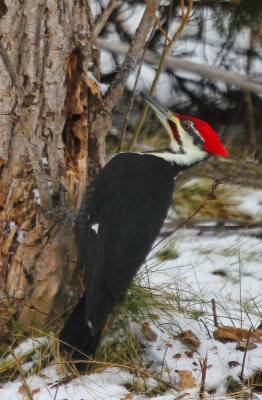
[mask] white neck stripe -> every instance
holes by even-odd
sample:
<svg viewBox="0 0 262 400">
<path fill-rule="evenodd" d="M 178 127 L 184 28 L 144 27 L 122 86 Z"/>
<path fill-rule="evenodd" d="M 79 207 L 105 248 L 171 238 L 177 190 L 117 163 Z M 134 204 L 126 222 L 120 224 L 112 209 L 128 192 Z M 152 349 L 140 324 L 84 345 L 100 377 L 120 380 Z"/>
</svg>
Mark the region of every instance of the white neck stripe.
<svg viewBox="0 0 262 400">
<path fill-rule="evenodd" d="M 185 153 L 181 153 L 169 152 L 168 151 L 147 153 L 145 154 L 150 154 L 164 159 L 169 162 L 171 162 L 179 165 L 188 166 L 192 165 L 198 162 L 202 161 L 207 157 L 207 153 L 194 146 L 193 146 L 185 148 L 184 146 Z"/>
</svg>

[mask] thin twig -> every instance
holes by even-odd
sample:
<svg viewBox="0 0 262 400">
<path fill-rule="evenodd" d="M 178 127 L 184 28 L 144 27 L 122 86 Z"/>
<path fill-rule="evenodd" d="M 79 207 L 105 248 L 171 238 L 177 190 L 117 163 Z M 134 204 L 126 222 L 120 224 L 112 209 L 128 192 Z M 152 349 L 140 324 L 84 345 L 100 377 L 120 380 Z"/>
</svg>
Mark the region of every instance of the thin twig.
<svg viewBox="0 0 262 400">
<path fill-rule="evenodd" d="M 123 4 L 123 1 L 121 0 L 110 0 L 110 1 L 107 7 L 104 11 L 102 15 L 97 20 L 93 30 L 92 37 L 91 41 L 95 42 L 95 41 L 99 35 L 106 24 L 109 18 L 113 11 L 121 5 Z"/>
<path fill-rule="evenodd" d="M 211 339 L 212 337 L 212 336 L 210 332 L 206 323 L 205 324 L 205 320 L 204 322 L 201 318 L 200 321 L 201 322 L 202 322 L 204 326 L 207 331 L 208 334 Z"/>
<path fill-rule="evenodd" d="M 126 130 L 129 117 L 131 109 L 132 108 L 135 96 L 136 89 L 138 81 L 141 71 L 143 63 L 146 50 L 147 50 L 151 40 L 155 31 L 155 27 L 153 27 L 150 37 L 147 42 L 143 51 L 140 62 L 136 77 L 136 78 L 131 97 L 126 113 L 123 126 L 120 134 L 120 138 L 116 153 L 119 153 L 121 149 L 123 143 L 124 137 Z"/>
<path fill-rule="evenodd" d="M 246 344 L 245 350 L 243 358 L 242 366 L 241 371 L 241 373 L 239 377 L 242 383 L 243 381 L 243 377 L 245 364 L 246 356 L 249 344 L 251 333 L 252 328 L 250 328 L 249 331 Z"/>
<path fill-rule="evenodd" d="M 212 299 L 212 306 L 213 312 L 214 322 L 214 326 L 217 327 L 218 327 L 218 322 L 217 317 L 216 306 L 215 299 Z"/>
<path fill-rule="evenodd" d="M 73 374 L 69 375 L 63 378 L 57 382 L 53 384 L 52 383 L 51 389 L 57 388 L 57 389 L 61 386 L 66 385 L 71 382 L 75 379 L 76 379 L 77 376 Z"/>
<path fill-rule="evenodd" d="M 59 387 L 59 385 L 56 389 L 56 391 L 55 395 L 54 400 L 56 400 L 57 395 Z"/>
<path fill-rule="evenodd" d="M 112 110 L 115 105 L 119 100 L 123 92 L 125 84 L 131 71 L 133 70 L 142 54 L 148 33 L 154 20 L 153 15 L 147 7 L 139 25 L 134 36 L 134 38 L 126 54 L 125 59 L 120 69 L 107 92 L 104 98 L 104 111 L 110 114 Z M 159 8 L 160 0 L 152 0 L 151 5 L 155 9 Z"/>
<path fill-rule="evenodd" d="M 162 376 L 164 368 L 165 361 L 167 353 L 168 348 L 166 346 L 164 356 L 162 362 L 160 374 L 160 375 L 162 379 Z"/>
<path fill-rule="evenodd" d="M 251 382 L 249 382 L 249 385 L 251 389 L 250 398 L 250 400 L 253 400 L 254 398 L 253 394 L 254 392 L 254 375 L 252 375 L 251 380 Z"/>
<path fill-rule="evenodd" d="M 27 395 L 30 400 L 33 400 L 33 396 L 27 383 L 26 380 L 23 368 L 22 367 L 21 363 L 19 359 L 14 353 L 11 347 L 10 346 L 9 350 L 16 363 L 20 373 Z"/>
<path fill-rule="evenodd" d="M 203 400 L 204 399 L 205 385 L 206 379 L 207 361 L 207 355 L 202 363 L 200 359 L 199 362 L 201 367 L 201 371 L 202 375 L 200 389 L 199 396 L 199 400 Z"/>
<path fill-rule="evenodd" d="M 182 18 L 184 18 L 184 0 L 181 0 L 181 6 L 182 14 Z"/>
<path fill-rule="evenodd" d="M 239 298 L 240 304 L 240 315 L 241 329 L 242 327 L 243 322 L 242 309 L 242 277 L 241 264 L 240 249 L 239 252 L 239 294 L 240 300 Z"/>
<path fill-rule="evenodd" d="M 155 244 L 152 248 L 153 249 L 159 245 L 164 240 L 172 235 L 178 230 L 187 225 L 188 222 L 204 208 L 207 202 L 207 201 L 216 199 L 216 197 L 215 193 L 219 186 L 224 183 L 228 182 L 228 178 L 225 174 L 222 178 L 216 179 L 213 183 L 211 188 L 206 198 L 194 212 L 185 220 L 180 224 L 173 230 L 167 233 L 159 242 Z"/>
<path fill-rule="evenodd" d="M 247 317 L 248 317 L 252 330 L 256 329 L 255 328 L 251 319 L 248 311 L 246 307 L 243 307 Z M 261 328 L 256 328 L 259 329 Z"/>
<path fill-rule="evenodd" d="M 158 81 L 162 71 L 164 68 L 167 55 L 171 47 L 178 37 L 182 32 L 189 19 L 193 4 L 193 0 L 190 0 L 188 7 L 187 12 L 181 23 L 179 27 L 175 33 L 172 38 L 172 41 L 170 42 L 164 47 L 158 67 L 158 68 L 149 92 L 149 96 L 152 96 L 156 87 Z M 134 132 L 131 140 L 128 147 L 129 152 L 132 148 L 137 139 L 143 124 L 149 108 L 149 104 L 145 104 Z"/>
<path fill-rule="evenodd" d="M 162 26 L 156 14 L 156 13 L 151 4 L 148 0 L 144 0 L 147 6 L 154 17 L 155 20 L 159 29 L 167 41 L 172 44 L 172 40 L 165 31 Z"/>
</svg>

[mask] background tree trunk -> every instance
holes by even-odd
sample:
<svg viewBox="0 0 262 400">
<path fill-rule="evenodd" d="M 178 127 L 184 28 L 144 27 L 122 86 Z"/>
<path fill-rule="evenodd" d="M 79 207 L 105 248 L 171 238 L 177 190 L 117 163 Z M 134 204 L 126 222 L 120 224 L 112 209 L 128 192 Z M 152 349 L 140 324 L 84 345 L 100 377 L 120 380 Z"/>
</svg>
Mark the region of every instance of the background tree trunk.
<svg viewBox="0 0 262 400">
<path fill-rule="evenodd" d="M 48 316 L 60 313 L 65 305 L 61 298 L 70 293 L 70 283 L 74 276 L 76 260 L 71 223 L 66 224 L 61 222 L 62 213 L 57 210 L 59 206 L 59 183 L 63 182 L 68 191 L 66 200 L 70 208 L 76 211 L 79 207 L 88 180 L 98 172 L 105 160 L 105 136 L 110 118 L 101 112 L 102 103 L 99 86 L 93 81 L 99 78 L 99 51 L 91 46 L 92 17 L 88 1 L 44 0 L 30 0 L 21 2 L 17 0 L 5 0 L 1 3 L 0 22 L 1 37 L 0 52 L 0 112 L 1 116 L 0 155 L 0 250 L 0 338 L 4 337 L 10 329 L 11 315 L 25 329 L 34 325 L 40 326 L 47 321 Z M 65 244 L 65 235 L 70 239 Z M 95 118 L 99 111 L 99 119 Z"/>
</svg>

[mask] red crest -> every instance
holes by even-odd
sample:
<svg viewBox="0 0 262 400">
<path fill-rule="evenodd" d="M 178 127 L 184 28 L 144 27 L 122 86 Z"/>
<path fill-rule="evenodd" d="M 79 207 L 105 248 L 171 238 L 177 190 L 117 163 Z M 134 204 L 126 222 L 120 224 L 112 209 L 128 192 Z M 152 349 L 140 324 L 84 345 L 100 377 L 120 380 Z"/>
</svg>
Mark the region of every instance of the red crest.
<svg viewBox="0 0 262 400">
<path fill-rule="evenodd" d="M 175 115 L 180 119 L 187 119 L 193 122 L 197 130 L 203 138 L 205 143 L 204 147 L 205 151 L 206 151 L 215 155 L 228 156 L 229 154 L 224 147 L 221 142 L 218 136 L 211 126 L 207 123 L 197 118 L 180 115 Z"/>
</svg>

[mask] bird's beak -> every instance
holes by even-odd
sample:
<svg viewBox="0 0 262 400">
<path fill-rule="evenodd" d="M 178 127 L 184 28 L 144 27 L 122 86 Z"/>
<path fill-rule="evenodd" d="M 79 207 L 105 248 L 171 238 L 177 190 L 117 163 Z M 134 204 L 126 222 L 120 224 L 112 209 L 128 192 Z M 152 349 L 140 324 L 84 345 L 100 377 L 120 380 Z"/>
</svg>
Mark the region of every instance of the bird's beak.
<svg viewBox="0 0 262 400">
<path fill-rule="evenodd" d="M 179 120 L 172 112 L 165 108 L 161 106 L 151 97 L 141 92 L 141 96 L 146 103 L 154 110 L 156 114 L 163 123 L 163 119 L 167 120 L 171 120 L 173 122 L 177 123 Z"/>
<path fill-rule="evenodd" d="M 155 112 L 158 118 L 162 124 L 169 135 L 170 137 L 171 143 L 177 142 L 177 138 L 174 137 L 174 135 L 170 121 L 176 126 L 180 126 L 180 121 L 178 117 L 169 110 L 164 108 L 157 103 L 154 99 L 143 93 L 141 93 L 142 98 L 144 99 Z"/>
</svg>

